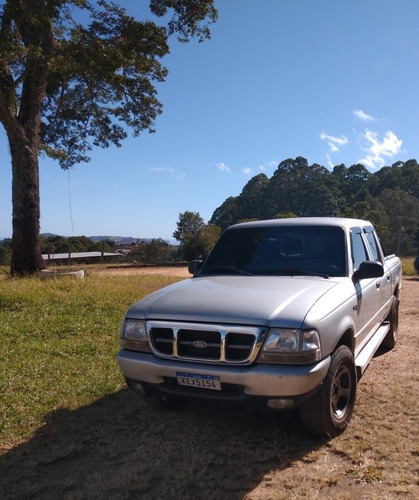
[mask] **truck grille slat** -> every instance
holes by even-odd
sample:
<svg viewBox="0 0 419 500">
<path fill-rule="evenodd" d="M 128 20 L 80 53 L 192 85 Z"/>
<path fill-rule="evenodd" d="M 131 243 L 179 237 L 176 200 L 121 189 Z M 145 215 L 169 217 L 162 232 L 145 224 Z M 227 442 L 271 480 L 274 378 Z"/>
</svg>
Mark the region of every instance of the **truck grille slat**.
<svg viewBox="0 0 419 500">
<path fill-rule="evenodd" d="M 249 364 L 255 360 L 265 333 L 263 328 L 240 326 L 181 324 L 165 322 L 149 321 L 148 326 L 149 341 L 154 354 L 161 357 L 167 357 L 185 360 L 198 360 L 203 362 L 214 363 Z"/>
</svg>

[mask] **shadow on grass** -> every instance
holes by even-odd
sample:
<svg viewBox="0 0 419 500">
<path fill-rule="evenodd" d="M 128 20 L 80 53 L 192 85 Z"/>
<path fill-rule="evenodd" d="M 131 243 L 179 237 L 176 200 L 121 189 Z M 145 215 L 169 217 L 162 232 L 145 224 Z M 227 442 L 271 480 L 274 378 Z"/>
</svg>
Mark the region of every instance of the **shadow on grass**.
<svg viewBox="0 0 419 500">
<path fill-rule="evenodd" d="M 324 444 L 304 433 L 294 413 L 276 413 L 234 406 L 222 406 L 212 403 L 186 403 L 176 411 L 160 412 L 147 407 L 137 395 L 126 389 L 103 398 L 88 406 L 74 410 L 62 409 L 49 415 L 46 425 L 38 430 L 31 439 L 0 457 L 0 498 L 7 498 L 179 498 L 219 498 L 240 499 L 258 485 L 264 476 L 272 471 L 289 467 L 292 463 Z"/>
</svg>

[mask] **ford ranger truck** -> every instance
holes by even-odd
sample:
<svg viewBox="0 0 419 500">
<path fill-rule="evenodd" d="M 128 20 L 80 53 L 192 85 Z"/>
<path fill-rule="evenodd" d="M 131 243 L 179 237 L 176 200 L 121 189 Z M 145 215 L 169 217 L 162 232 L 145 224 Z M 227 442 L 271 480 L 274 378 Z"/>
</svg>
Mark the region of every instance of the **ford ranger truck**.
<svg viewBox="0 0 419 500">
<path fill-rule="evenodd" d="M 159 290 L 137 302 L 126 313 L 120 333 L 120 349 L 117 358 L 128 387 L 140 394 L 152 407 L 169 408 L 176 399 L 191 398 L 239 402 L 253 401 L 275 410 L 297 409 L 304 427 L 313 434 L 332 437 L 345 431 L 354 409 L 358 381 L 379 347 L 393 348 L 397 340 L 399 297 L 402 280 L 401 261 L 394 255 L 386 256 L 372 224 L 368 221 L 342 218 L 293 218 L 251 222 L 234 225 L 225 230 L 205 261 L 194 261 L 188 264 L 192 277 Z"/>
</svg>

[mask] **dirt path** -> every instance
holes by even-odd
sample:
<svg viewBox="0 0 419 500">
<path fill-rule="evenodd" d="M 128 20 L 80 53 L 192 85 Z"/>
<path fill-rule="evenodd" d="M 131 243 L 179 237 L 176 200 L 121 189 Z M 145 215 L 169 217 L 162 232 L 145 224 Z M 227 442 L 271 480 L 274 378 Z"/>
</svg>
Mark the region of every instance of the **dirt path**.
<svg viewBox="0 0 419 500">
<path fill-rule="evenodd" d="M 118 267 L 102 268 L 99 270 L 93 270 L 94 274 L 95 273 L 110 275 L 120 275 L 143 274 L 154 274 L 172 276 L 177 276 L 187 278 L 192 276 L 188 271 L 187 266 L 179 266 L 173 267 L 169 266 L 165 267 L 151 266 L 146 266 L 144 267 Z"/>
</svg>

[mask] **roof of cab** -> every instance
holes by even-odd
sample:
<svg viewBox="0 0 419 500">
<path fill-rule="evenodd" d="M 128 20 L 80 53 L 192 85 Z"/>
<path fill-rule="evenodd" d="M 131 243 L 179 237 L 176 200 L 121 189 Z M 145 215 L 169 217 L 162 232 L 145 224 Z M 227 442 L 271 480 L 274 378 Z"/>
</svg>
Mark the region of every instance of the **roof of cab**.
<svg viewBox="0 0 419 500">
<path fill-rule="evenodd" d="M 287 225 L 302 225 L 306 226 L 308 225 L 321 226 L 319 225 L 336 226 L 345 228 L 357 226 L 359 227 L 372 226 L 371 222 L 365 220 L 348 218 L 330 217 L 297 217 L 293 218 L 271 219 L 247 222 L 237 224 L 230 226 L 230 228 L 247 227 L 259 227 Z"/>
</svg>

